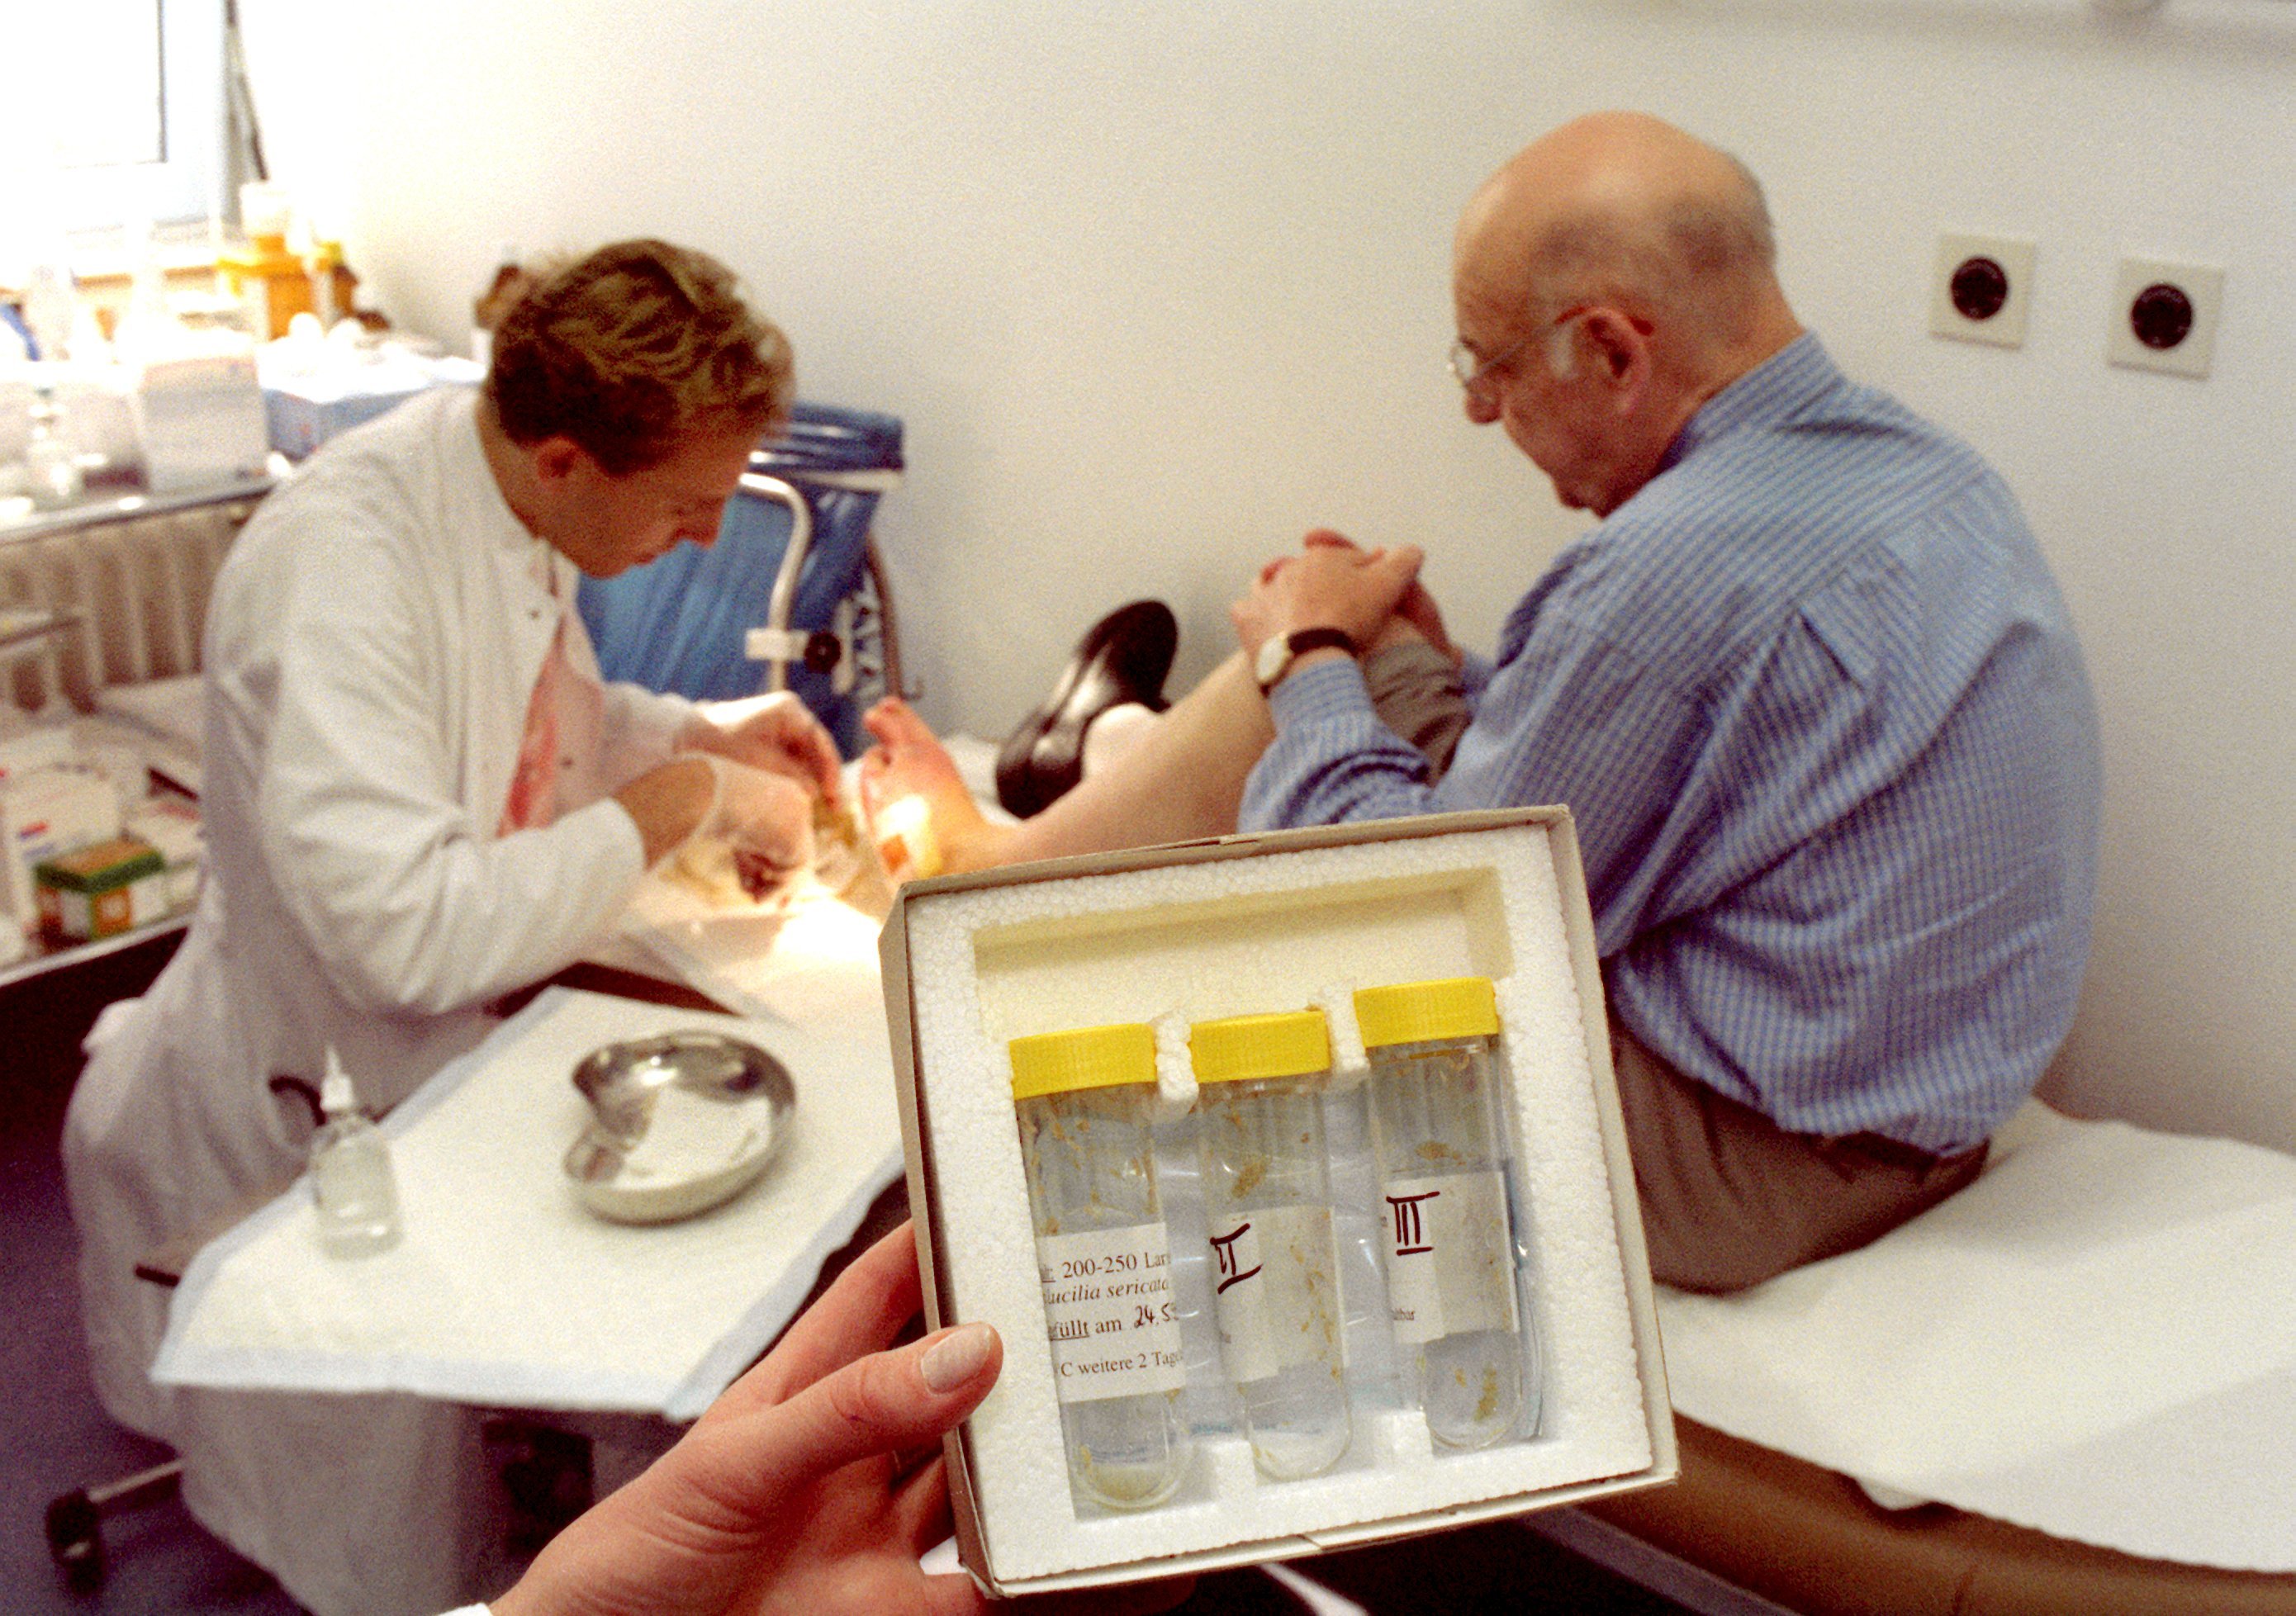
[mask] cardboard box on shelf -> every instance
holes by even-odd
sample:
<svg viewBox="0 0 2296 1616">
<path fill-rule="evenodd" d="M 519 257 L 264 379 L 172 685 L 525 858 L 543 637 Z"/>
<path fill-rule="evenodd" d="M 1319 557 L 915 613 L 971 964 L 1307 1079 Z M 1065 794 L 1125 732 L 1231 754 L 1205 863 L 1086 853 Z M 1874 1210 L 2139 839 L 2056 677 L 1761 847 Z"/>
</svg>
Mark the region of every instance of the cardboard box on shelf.
<svg viewBox="0 0 2296 1616">
<path fill-rule="evenodd" d="M 880 941 L 929 1325 L 989 1322 L 1006 1343 L 999 1387 L 946 1446 L 962 1563 L 991 1593 L 1018 1595 L 1288 1558 L 1554 1505 L 1673 1479 L 1677 1456 L 1641 1227 L 1611 1071 L 1597 958 L 1571 824 L 1565 809 L 1529 808 L 1246 836 L 914 882 L 902 889 Z M 1464 976 L 1489 979 L 1499 1026 L 1496 1070 L 1503 1074 L 1525 1411 L 1498 1440 L 1472 1451 L 1443 1450 L 1416 1404 L 1408 1311 L 1388 1293 L 1385 1188 L 1367 1139 L 1369 1074 L 1353 997 L 1362 988 Z M 1189 1026 L 1212 1019 L 1311 1008 L 1324 1013 L 1333 1062 L 1324 1098 L 1351 1436 L 1343 1454 L 1323 1473 L 1277 1481 L 1258 1466 L 1223 1357 L 1218 1266 L 1194 1172 Z M 1043 1269 L 1013 1095 L 1012 1039 L 1107 1024 L 1146 1024 L 1154 1037 L 1162 1227 L 1143 1244 L 1170 1251 L 1151 1312 L 1169 1302 L 1185 1371 L 1163 1395 L 1182 1411 L 1190 1451 L 1176 1490 L 1152 1508 L 1108 1509 L 1091 1497 L 1092 1455 L 1070 1455 L 1063 1415 L 1095 1400 L 1076 1391 L 1075 1295 Z M 1086 1330 L 1122 1338 L 1133 1321 L 1113 1315 Z"/>
<path fill-rule="evenodd" d="M 226 333 L 194 333 L 183 339 L 182 348 L 152 357 L 139 366 L 133 403 L 148 486 L 157 493 L 262 478 L 266 474 L 268 452 L 263 400 L 252 350 Z"/>
<path fill-rule="evenodd" d="M 18 928 L 29 931 L 37 922 L 34 870 L 41 862 L 121 833 L 122 807 L 116 785 L 99 770 L 75 763 L 49 764 L 12 773 L 0 783 L 0 912 Z"/>
<path fill-rule="evenodd" d="M 353 349 L 334 342 L 300 342 L 292 340 L 266 345 L 258 355 L 269 445 L 292 460 L 301 460 L 333 437 L 377 417 L 420 393 L 441 385 L 475 385 L 484 379 L 483 367 L 460 357 L 427 356 L 397 345 Z"/>
<path fill-rule="evenodd" d="M 39 910 L 44 927 L 58 937 L 78 942 L 117 935 L 162 918 L 170 912 L 164 859 L 158 850 L 136 838 L 120 836 L 43 862 L 37 867 Z"/>
<path fill-rule="evenodd" d="M 125 816 L 124 831 L 152 846 L 165 859 L 168 907 L 172 914 L 188 910 L 194 903 L 204 859 L 203 829 L 196 803 L 189 800 L 174 796 L 152 798 L 130 809 Z"/>
</svg>

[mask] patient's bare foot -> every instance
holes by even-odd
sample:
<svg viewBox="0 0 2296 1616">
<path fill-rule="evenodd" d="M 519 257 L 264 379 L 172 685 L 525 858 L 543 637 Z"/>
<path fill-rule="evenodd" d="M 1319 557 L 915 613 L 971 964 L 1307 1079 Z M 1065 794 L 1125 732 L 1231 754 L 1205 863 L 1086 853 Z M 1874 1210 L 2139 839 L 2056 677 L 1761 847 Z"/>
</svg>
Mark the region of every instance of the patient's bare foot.
<svg viewBox="0 0 2296 1616">
<path fill-rule="evenodd" d="M 886 698 L 865 714 L 864 725 L 879 743 L 862 759 L 859 777 L 863 808 L 873 831 L 884 808 L 907 797 L 922 798 L 930 812 L 931 833 L 943 872 L 980 869 L 1005 861 L 1013 827 L 989 824 L 969 794 L 952 759 L 922 720 L 899 698 Z"/>
</svg>

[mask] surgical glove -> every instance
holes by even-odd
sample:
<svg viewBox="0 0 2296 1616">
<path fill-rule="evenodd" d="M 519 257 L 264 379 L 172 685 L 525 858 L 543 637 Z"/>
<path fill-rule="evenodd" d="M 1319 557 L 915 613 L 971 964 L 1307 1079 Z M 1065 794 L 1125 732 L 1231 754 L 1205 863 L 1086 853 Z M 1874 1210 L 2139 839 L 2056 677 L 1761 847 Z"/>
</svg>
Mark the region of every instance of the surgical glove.
<svg viewBox="0 0 2296 1616">
<path fill-rule="evenodd" d="M 739 701 L 709 704 L 684 727 L 677 740 L 678 750 L 722 756 L 750 767 L 768 770 L 805 783 L 832 804 L 839 800 L 841 763 L 835 742 L 799 697 L 786 691 Z"/>
<path fill-rule="evenodd" d="M 683 847 L 713 840 L 726 843 L 732 850 L 736 876 L 750 897 L 758 898 L 793 871 L 808 866 L 813 858 L 813 798 L 805 786 L 786 775 L 752 767 L 707 751 L 697 754 L 713 771 L 711 803 Z"/>
</svg>

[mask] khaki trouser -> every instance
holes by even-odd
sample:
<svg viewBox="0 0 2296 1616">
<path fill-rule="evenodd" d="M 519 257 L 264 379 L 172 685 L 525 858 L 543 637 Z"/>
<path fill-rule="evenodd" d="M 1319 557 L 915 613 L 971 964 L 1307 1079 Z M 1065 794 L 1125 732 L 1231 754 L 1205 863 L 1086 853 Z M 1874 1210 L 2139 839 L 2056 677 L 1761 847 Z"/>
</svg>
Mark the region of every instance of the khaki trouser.
<svg viewBox="0 0 2296 1616">
<path fill-rule="evenodd" d="M 1986 1146 L 1943 1158 L 1874 1134 L 1835 1138 L 1787 1132 L 1763 1114 L 1677 1070 L 1644 1046 L 1611 1016 L 1613 1057 L 1653 1276 L 1662 1283 L 1700 1292 L 1738 1291 L 1794 1267 L 1861 1247 L 1968 1185 L 1983 1167 Z"/>
</svg>

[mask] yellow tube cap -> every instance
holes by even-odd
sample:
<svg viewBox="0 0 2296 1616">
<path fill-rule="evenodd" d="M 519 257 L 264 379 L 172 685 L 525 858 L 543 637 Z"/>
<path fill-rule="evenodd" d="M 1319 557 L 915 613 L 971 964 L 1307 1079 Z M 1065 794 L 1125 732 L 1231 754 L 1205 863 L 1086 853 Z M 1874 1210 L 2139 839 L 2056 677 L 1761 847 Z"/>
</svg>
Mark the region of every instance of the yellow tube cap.
<svg viewBox="0 0 2296 1616">
<path fill-rule="evenodd" d="M 1013 1071 L 1013 1090 L 1016 1101 L 1051 1094 L 1134 1084 L 1153 1084 L 1157 1079 L 1155 1043 L 1152 1029 L 1145 1024 L 1118 1024 L 1029 1036 L 1012 1040 L 1009 1046 Z"/>
<path fill-rule="evenodd" d="M 1303 1075 L 1327 1070 L 1332 1063 L 1327 1019 L 1320 1009 L 1244 1016 L 1197 1023 L 1191 1029 L 1190 1047 L 1194 1073 L 1201 1084 Z"/>
<path fill-rule="evenodd" d="M 1424 981 L 1359 989 L 1353 998 L 1362 1039 L 1366 1049 L 1440 1039 L 1496 1035 L 1499 1031 L 1493 984 L 1488 978 L 1473 977 Z"/>
</svg>

